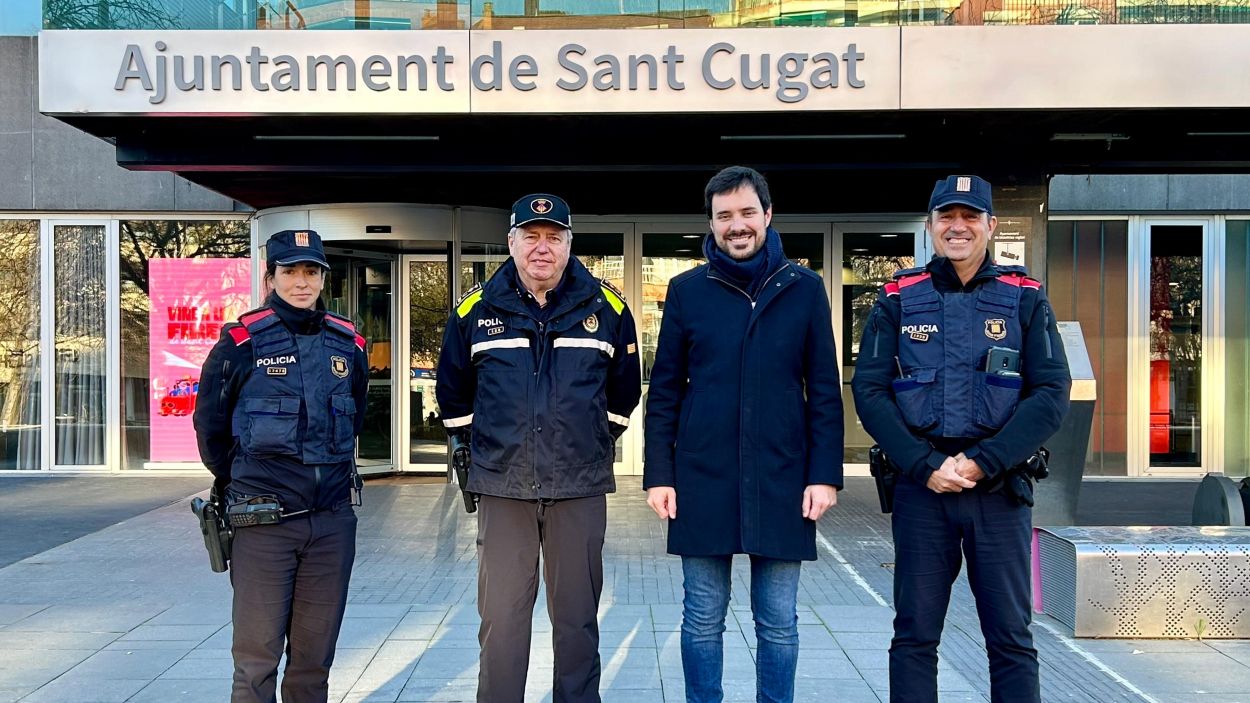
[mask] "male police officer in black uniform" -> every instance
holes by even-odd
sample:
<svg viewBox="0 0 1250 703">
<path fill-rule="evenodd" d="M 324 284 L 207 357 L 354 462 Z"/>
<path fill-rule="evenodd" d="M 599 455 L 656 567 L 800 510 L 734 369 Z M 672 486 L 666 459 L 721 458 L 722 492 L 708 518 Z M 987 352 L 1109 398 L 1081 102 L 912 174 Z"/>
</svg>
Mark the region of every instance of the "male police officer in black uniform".
<svg viewBox="0 0 1250 703">
<path fill-rule="evenodd" d="M 605 281 L 596 280 L 570 251 L 572 236 L 569 208 L 559 197 L 534 193 L 513 205 L 509 243 L 511 257 L 488 282 L 465 293 L 450 318 L 438 367 L 436 392 L 444 425 L 451 434 L 471 434 L 472 461 L 467 489 L 482 496 L 478 520 L 480 647 L 479 702 L 488 703 L 523 701 L 530 646 L 532 608 L 536 598 L 539 554 L 542 550 L 554 647 L 554 702 L 599 702 L 599 668 L 597 612 L 602 585 L 602 549 L 606 525 L 606 493 L 614 491 L 614 444 L 640 397 L 640 369 L 634 323 L 620 293 Z"/>
<path fill-rule="evenodd" d="M 355 479 L 355 440 L 362 427 L 367 389 L 367 362 L 363 340 L 350 321 L 326 312 L 319 296 L 329 269 L 319 236 L 313 231 L 282 231 L 268 240 L 266 281 L 273 289 L 263 306 L 241 316 L 238 324 L 228 324 L 204 364 L 194 420 L 202 459 L 227 497 L 228 512 L 235 527 L 232 555 L 234 680 L 232 702 L 274 702 L 278 664 L 285 647 L 287 662 L 282 685 L 282 699 L 296 703 L 327 700 L 327 680 L 344 611 L 355 550 L 356 519 L 350 497 Z"/>
<path fill-rule="evenodd" d="M 1012 473 L 1058 429 L 1068 408 L 1069 371 L 1054 318 L 1040 282 L 1026 277 L 1024 267 L 998 266 L 988 257 L 987 244 L 994 227 L 990 184 L 975 176 L 952 176 L 937 182 L 931 197 L 926 225 L 936 254 L 926 267 L 899 271 L 883 290 L 867 322 L 852 385 L 860 420 L 900 470 L 893 515 L 895 551 L 895 634 L 890 650 L 891 702 L 937 702 L 937 651 L 951 590 L 964 554 L 989 654 L 992 700 L 996 703 L 1040 702 L 1037 655 L 1030 633 L 1030 546 L 1031 512 L 1020 489 L 1029 485 Z"/>
</svg>

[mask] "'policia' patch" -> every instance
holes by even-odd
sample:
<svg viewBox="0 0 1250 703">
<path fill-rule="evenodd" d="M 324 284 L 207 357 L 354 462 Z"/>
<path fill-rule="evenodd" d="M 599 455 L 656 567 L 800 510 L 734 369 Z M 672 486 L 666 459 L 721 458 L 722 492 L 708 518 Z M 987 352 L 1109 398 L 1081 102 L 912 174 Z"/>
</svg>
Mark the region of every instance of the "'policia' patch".
<svg viewBox="0 0 1250 703">
<path fill-rule="evenodd" d="M 347 361 L 345 357 L 335 355 L 330 357 L 331 367 L 332 372 L 336 377 L 345 378 L 348 376 L 350 369 Z"/>
</svg>

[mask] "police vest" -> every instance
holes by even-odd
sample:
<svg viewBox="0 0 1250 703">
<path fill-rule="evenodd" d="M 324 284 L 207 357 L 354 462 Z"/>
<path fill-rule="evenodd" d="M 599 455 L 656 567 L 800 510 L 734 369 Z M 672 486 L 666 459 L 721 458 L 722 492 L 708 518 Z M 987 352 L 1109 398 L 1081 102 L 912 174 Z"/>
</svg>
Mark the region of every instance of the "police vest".
<svg viewBox="0 0 1250 703">
<path fill-rule="evenodd" d="M 351 460 L 354 456 L 355 399 L 352 394 L 352 359 L 357 348 L 363 349 L 363 338 L 357 334 L 351 322 L 327 312 L 321 334 L 296 336 L 283 324 L 275 311 L 265 307 L 244 314 L 238 319 L 242 326 L 229 330 L 237 346 L 251 340 L 254 364 L 240 391 L 233 417 L 234 434 L 238 439 L 241 453 L 254 456 L 289 456 L 308 464 L 330 464 Z"/>
<path fill-rule="evenodd" d="M 982 282 L 973 292 L 954 291 L 943 294 L 936 291 L 930 275 L 922 268 L 899 271 L 886 287 L 886 295 L 899 298 L 901 310 L 898 343 L 901 377 L 893 381 L 894 397 L 907 425 L 916 433 L 927 438 L 981 438 L 992 435 L 1010 419 L 1016 408 L 1022 386 L 1022 376 L 987 373 L 986 364 L 990 348 L 1001 347 L 1021 352 L 1023 337 L 1020 321 L 1020 299 L 1023 288 L 1040 288 L 1040 282 L 1026 277 L 1023 267 L 995 267 L 997 277 Z"/>
</svg>

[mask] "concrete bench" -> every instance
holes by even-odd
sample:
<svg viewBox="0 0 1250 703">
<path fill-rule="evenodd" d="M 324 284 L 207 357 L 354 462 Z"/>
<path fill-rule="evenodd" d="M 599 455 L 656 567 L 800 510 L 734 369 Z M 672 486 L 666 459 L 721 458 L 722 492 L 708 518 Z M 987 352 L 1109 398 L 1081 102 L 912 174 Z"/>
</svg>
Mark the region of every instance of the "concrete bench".
<svg viewBox="0 0 1250 703">
<path fill-rule="evenodd" d="M 1034 608 L 1070 626 L 1077 637 L 1134 638 L 1250 638 L 1250 527 L 1039 527 L 1034 530 L 1033 568 Z"/>
</svg>

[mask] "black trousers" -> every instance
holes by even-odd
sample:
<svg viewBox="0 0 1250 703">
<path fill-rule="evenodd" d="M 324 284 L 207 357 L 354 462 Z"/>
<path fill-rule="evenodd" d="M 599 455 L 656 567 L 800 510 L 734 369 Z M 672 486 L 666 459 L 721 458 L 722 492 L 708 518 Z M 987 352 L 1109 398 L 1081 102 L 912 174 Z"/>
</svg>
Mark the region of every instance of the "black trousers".
<svg viewBox="0 0 1250 703">
<path fill-rule="evenodd" d="M 531 620 L 537 593 L 540 549 L 542 553 L 549 614 L 553 627 L 554 668 L 553 677 L 553 703 L 599 703 L 600 662 L 597 614 L 603 581 L 602 553 L 606 524 L 606 497 L 599 496 L 546 503 L 482 496 L 478 516 L 478 550 L 479 558 L 478 607 L 482 622 L 479 633 L 480 653 L 478 703 L 521 703 L 524 697 L 531 642 Z"/>
<path fill-rule="evenodd" d="M 1038 658 L 1029 627 L 1031 619 L 1031 510 L 1000 492 L 969 491 L 939 494 L 910 480 L 902 479 L 897 487 L 893 517 L 893 532 L 896 554 L 894 594 L 896 612 L 894 637 L 889 651 L 891 703 L 937 703 L 937 652 L 953 584 L 961 570 L 961 556 L 967 556 L 969 578 L 988 652 L 992 703 L 1040 703 Z"/>
<path fill-rule="evenodd" d="M 282 685 L 283 700 L 290 703 L 325 702 L 328 696 L 328 677 L 344 612 L 354 556 L 357 519 L 348 502 L 336 508 L 284 520 L 280 524 L 236 529 L 230 571 L 234 590 L 233 613 L 233 643 L 234 673 L 231 703 L 274 703 L 278 667 L 284 649 L 287 656 Z"/>
</svg>

